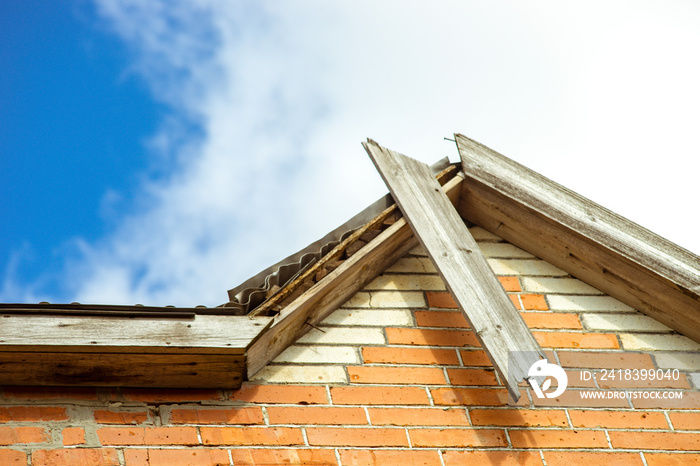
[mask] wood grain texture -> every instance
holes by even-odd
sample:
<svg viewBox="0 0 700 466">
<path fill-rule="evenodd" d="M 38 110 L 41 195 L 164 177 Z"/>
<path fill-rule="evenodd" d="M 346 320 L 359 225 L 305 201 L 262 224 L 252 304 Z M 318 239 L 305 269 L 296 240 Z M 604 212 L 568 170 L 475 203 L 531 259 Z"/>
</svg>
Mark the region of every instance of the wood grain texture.
<svg viewBox="0 0 700 466">
<path fill-rule="evenodd" d="M 218 353 L 241 354 L 271 321 L 269 317 L 251 318 L 244 316 L 227 316 L 199 315 L 193 319 L 113 318 L 67 316 L 14 315 L 6 316 L 0 314 L 0 352 L 21 350 L 30 352 L 47 351 L 114 352 L 158 353 L 163 351 L 186 353 Z"/>
<path fill-rule="evenodd" d="M 566 271 L 572 275 L 695 340 L 700 342 L 700 257 L 540 175 L 463 135 L 455 135 L 466 177 L 458 209 L 462 217 Z"/>
<path fill-rule="evenodd" d="M 67 386 L 104 386 L 170 388 L 218 388 L 235 389 L 240 387 L 245 373 L 245 360 L 243 355 L 217 354 L 213 355 L 189 354 L 147 354 L 56 352 L 4 352 L 0 353 L 0 385 Z"/>
<path fill-rule="evenodd" d="M 287 306 L 276 316 L 273 324 L 247 351 L 248 376 L 251 377 L 271 361 L 285 349 L 340 306 L 387 268 L 416 246 L 418 242 L 404 218 L 400 218 L 393 224 L 299 297 Z M 456 175 L 442 187 L 454 203 L 458 202 L 462 179 L 461 175 Z"/>
<path fill-rule="evenodd" d="M 0 315 L 0 385 L 49 385 L 202 388 L 239 388 L 246 374 L 245 350 L 273 320 L 269 317 L 225 316 L 201 315 L 185 319 L 148 318 L 20 315 Z"/>
<path fill-rule="evenodd" d="M 382 147 L 369 140 L 364 146 L 418 239 L 426 250 L 461 310 L 465 315 L 513 398 L 517 400 L 519 396 L 518 383 L 526 379 L 530 365 L 546 356 L 499 282 L 464 223 L 431 174 L 427 165 Z"/>
</svg>

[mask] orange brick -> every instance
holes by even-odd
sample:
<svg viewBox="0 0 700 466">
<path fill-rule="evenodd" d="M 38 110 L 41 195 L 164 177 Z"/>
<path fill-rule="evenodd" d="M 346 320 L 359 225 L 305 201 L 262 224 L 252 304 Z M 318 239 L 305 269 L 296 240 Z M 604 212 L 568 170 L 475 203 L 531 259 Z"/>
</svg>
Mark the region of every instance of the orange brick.
<svg viewBox="0 0 700 466">
<path fill-rule="evenodd" d="M 616 369 L 620 368 L 625 369 L 645 369 L 649 369 L 653 368 L 653 363 L 650 355 L 637 353 L 623 352 L 605 352 L 557 351 L 558 356 L 562 367 L 584 368 L 597 369 Z"/>
<path fill-rule="evenodd" d="M 685 430 L 700 430 L 700 413 L 692 412 L 670 412 L 669 416 L 674 429 Z"/>
<path fill-rule="evenodd" d="M 424 329 L 400 328 L 387 328 L 386 331 L 389 344 L 421 345 L 432 346 L 454 346 L 458 347 L 467 346 L 478 346 L 480 345 L 473 332 L 461 330 L 446 330 Z"/>
<path fill-rule="evenodd" d="M 498 385 L 494 372 L 493 370 L 473 369 L 448 369 L 448 375 L 451 385 L 466 385 L 470 386 L 489 385 Z"/>
<path fill-rule="evenodd" d="M 417 426 L 446 426 L 469 425 L 465 410 L 461 409 L 421 408 L 369 408 L 370 419 L 373 425 Z"/>
<path fill-rule="evenodd" d="M 342 464 L 347 465 L 397 465 L 402 464 L 406 465 L 427 466 L 437 466 L 441 465 L 440 458 L 437 451 L 415 450 L 340 450 L 340 456 Z M 330 464 L 336 464 L 331 462 Z"/>
<path fill-rule="evenodd" d="M 160 389 L 138 388 L 130 388 L 121 390 L 125 400 L 151 403 L 172 402 L 195 402 L 205 400 L 222 400 L 222 392 L 218 390 L 204 389 Z"/>
<path fill-rule="evenodd" d="M 372 428 L 307 428 L 306 433 L 310 445 L 325 446 L 354 446 L 365 447 L 408 446 L 408 441 L 404 429 Z"/>
<path fill-rule="evenodd" d="M 581 392 L 589 392 L 593 390 L 583 390 L 567 389 L 563 394 L 555 398 L 538 398 L 531 392 L 533 402 L 536 407 L 580 407 L 603 408 L 629 408 L 629 401 L 625 398 L 607 398 L 607 394 L 605 398 L 584 398 Z M 601 390 L 594 390 L 598 392 Z"/>
<path fill-rule="evenodd" d="M 242 425 L 263 424 L 264 420 L 261 407 L 247 407 L 243 408 L 233 408 L 219 409 L 213 408 L 209 409 L 203 408 L 176 408 L 171 410 L 170 415 L 170 423 L 175 424 L 238 424 Z"/>
<path fill-rule="evenodd" d="M 383 405 L 418 405 L 429 404 L 429 400 L 427 394 L 424 389 L 417 387 L 369 387 L 353 386 L 355 387 L 330 387 L 331 397 L 334 404 Z"/>
<path fill-rule="evenodd" d="M 522 308 L 520 302 L 519 297 L 520 296 L 511 294 L 509 297 L 511 300 L 514 306 L 517 310 L 521 310 Z"/>
<path fill-rule="evenodd" d="M 11 407 L 0 408 L 0 422 L 28 422 L 51 421 L 62 421 L 68 419 L 65 408 L 57 407 L 23 406 L 15 406 Z"/>
<path fill-rule="evenodd" d="M 102 445 L 195 445 L 199 443 L 197 436 L 196 428 L 192 427 L 150 427 L 146 428 L 138 427 L 106 427 L 97 429 L 97 435 Z"/>
<path fill-rule="evenodd" d="M 639 465 L 643 464 L 639 453 L 578 452 L 562 452 L 544 451 L 544 456 L 547 466 L 595 465 L 618 466 Z"/>
<path fill-rule="evenodd" d="M 569 425 L 564 411 L 560 410 L 544 410 L 514 409 L 476 409 L 470 410 L 470 415 L 473 425 L 518 426 L 534 426 L 547 427 L 552 426 L 565 427 Z"/>
<path fill-rule="evenodd" d="M 459 361 L 455 349 L 415 348 L 370 347 L 362 348 L 363 359 L 365 363 L 411 364 L 450 365 L 459 365 Z"/>
<path fill-rule="evenodd" d="M 81 427 L 71 427 L 69 428 L 65 428 L 62 430 L 63 446 L 72 446 L 85 444 L 85 430 Z"/>
<path fill-rule="evenodd" d="M 538 294 L 519 294 L 524 310 L 547 310 L 549 309 L 545 299 L 544 295 Z"/>
<path fill-rule="evenodd" d="M 566 332 L 532 332 L 536 339 L 543 347 L 556 348 L 604 348 L 615 349 L 620 347 L 615 334 L 588 333 Z"/>
<path fill-rule="evenodd" d="M 614 448 L 623 448 L 653 450 L 682 450 L 695 451 L 700 450 L 700 433 L 672 432 L 631 432 L 609 431 L 611 443 Z"/>
<path fill-rule="evenodd" d="M 642 380 L 640 375 L 640 380 L 634 380 L 632 372 L 626 374 L 624 370 L 621 373 L 615 370 L 614 379 L 610 378 L 608 370 L 608 377 L 603 381 L 601 372 L 596 373 L 596 377 L 601 388 L 663 388 L 680 388 L 687 389 L 691 388 L 687 380 L 686 375 L 681 373 L 677 380 L 663 378 L 651 380 L 648 378 Z M 629 375 L 629 380 L 626 379 Z"/>
<path fill-rule="evenodd" d="M 168 449 L 126 450 L 124 454 L 126 463 L 126 466 L 162 466 L 183 465 L 194 466 L 227 465 L 230 463 L 227 450 L 218 449 Z"/>
<path fill-rule="evenodd" d="M 608 428 L 658 429 L 669 429 L 668 425 L 663 413 L 657 412 L 631 411 L 568 410 L 574 428 L 575 427 L 597 428 L 595 427 Z"/>
<path fill-rule="evenodd" d="M 94 416 L 95 422 L 102 424 L 120 424 L 124 425 L 145 423 L 148 419 L 148 413 L 146 410 L 134 411 L 121 411 L 99 410 L 94 410 Z"/>
<path fill-rule="evenodd" d="M 480 465 L 519 466 L 543 466 L 539 453 L 535 452 L 521 451 L 458 451 L 453 450 L 447 451 L 443 454 L 445 466 Z"/>
<path fill-rule="evenodd" d="M 263 385 L 244 383 L 240 389 L 232 393 L 231 399 L 237 401 L 253 403 L 273 403 L 296 404 L 327 404 L 328 400 L 324 386 L 276 385 Z"/>
<path fill-rule="evenodd" d="M 700 454 L 694 453 L 645 453 L 644 454 L 648 466 L 684 466 L 692 464 L 700 464 Z"/>
<path fill-rule="evenodd" d="M 499 447 L 506 447 L 507 443 L 504 431 L 499 429 L 437 429 L 427 428 L 419 429 L 409 430 L 409 434 L 413 447 L 476 447 L 480 446 Z"/>
<path fill-rule="evenodd" d="M 508 404 L 508 392 L 504 389 L 474 388 L 438 388 L 430 390 L 436 405 L 453 405 L 476 406 L 500 406 Z M 521 402 L 527 398 L 521 397 Z"/>
<path fill-rule="evenodd" d="M 344 464 L 362 464 L 366 465 L 375 464 L 402 464 L 422 466 L 440 466 L 440 456 L 437 451 L 415 450 L 340 450 L 340 461 Z"/>
<path fill-rule="evenodd" d="M 445 385 L 446 381 L 443 370 L 439 368 L 419 367 L 379 367 L 349 366 L 347 369 L 350 382 L 355 383 L 374 383 L 397 384 L 416 384 Z"/>
<path fill-rule="evenodd" d="M 26 426 L 22 427 L 0 427 L 0 445 L 6 445 L 32 443 L 36 443 L 47 442 L 49 439 L 43 427 L 37 427 Z"/>
<path fill-rule="evenodd" d="M 110 448 L 73 448 L 69 449 L 43 450 L 34 451 L 32 454 L 32 466 L 75 466 L 79 465 L 92 466 L 118 466 L 120 463 L 117 450 Z"/>
<path fill-rule="evenodd" d="M 441 311 L 430 310 L 426 311 L 416 311 L 415 316 L 417 325 L 423 327 L 434 327 L 457 328 L 469 328 L 469 325 L 464 315 L 458 311 Z"/>
<path fill-rule="evenodd" d="M 457 309 L 457 305 L 452 296 L 449 292 L 426 292 L 426 295 L 429 307 Z"/>
<path fill-rule="evenodd" d="M 607 448 L 608 446 L 604 431 L 594 431 L 546 430 L 510 430 L 509 434 L 514 448 Z"/>
<path fill-rule="evenodd" d="M 583 329 L 579 319 L 579 318 L 576 314 L 566 313 L 548 313 L 532 312 L 522 312 L 521 315 L 529 328 L 552 329 Z"/>
<path fill-rule="evenodd" d="M 41 400 L 48 400 L 65 399 L 72 400 L 77 399 L 86 400 L 98 400 L 97 389 L 89 387 L 50 387 L 28 386 L 5 386 L 3 389 L 4 397 L 19 400 L 26 400 L 34 402 Z"/>
<path fill-rule="evenodd" d="M 231 454 L 235 465 L 280 465 L 284 464 L 313 465 L 334 465 L 337 463 L 334 450 L 330 449 L 232 449 Z"/>
<path fill-rule="evenodd" d="M 492 364 L 485 352 L 482 350 L 460 350 L 460 355 L 462 359 L 464 366 L 492 366 Z"/>
<path fill-rule="evenodd" d="M 201 427 L 200 429 L 202 440 L 205 445 L 285 445 L 303 445 L 304 441 L 300 428 L 276 427 L 244 427 L 240 428 L 236 427 Z"/>
<path fill-rule="evenodd" d="M 565 370 L 568 378 L 568 387 L 577 387 L 596 388 L 595 382 L 592 376 L 588 381 L 584 377 L 582 371 L 578 370 Z M 554 387 L 556 385 L 555 381 L 552 386 Z"/>
<path fill-rule="evenodd" d="M 270 424 L 337 425 L 352 425 L 367 424 L 367 418 L 364 409 L 360 408 L 344 407 L 271 407 L 267 408 Z"/>
<path fill-rule="evenodd" d="M 690 409 L 697 410 L 700 405 L 700 393 L 688 391 L 680 391 L 682 394 L 682 398 L 645 398 L 641 397 L 632 399 L 633 407 L 639 409 Z"/>
<path fill-rule="evenodd" d="M 522 291 L 518 278 L 513 276 L 499 276 L 498 279 L 506 292 L 518 292 Z"/>
<path fill-rule="evenodd" d="M 0 464 L 10 466 L 26 466 L 27 462 L 27 458 L 26 453 L 19 451 L 7 449 L 0 449 Z"/>
</svg>

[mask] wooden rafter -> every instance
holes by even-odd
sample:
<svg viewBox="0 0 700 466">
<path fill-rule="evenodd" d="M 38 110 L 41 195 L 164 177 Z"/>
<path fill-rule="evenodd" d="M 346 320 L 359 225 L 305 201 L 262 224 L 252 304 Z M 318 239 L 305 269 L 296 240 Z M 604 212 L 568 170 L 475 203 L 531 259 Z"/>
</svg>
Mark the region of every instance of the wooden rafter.
<svg viewBox="0 0 700 466">
<path fill-rule="evenodd" d="M 285 349 L 322 320 L 410 250 L 417 246 L 418 242 L 404 218 L 399 219 L 317 283 L 282 309 L 274 318 L 273 324 L 247 351 L 248 376 L 251 377 L 270 362 Z M 442 188 L 453 204 L 457 204 L 462 180 L 462 174 L 458 174 L 444 184 Z"/>
<path fill-rule="evenodd" d="M 465 175 L 458 211 L 463 218 L 474 223 L 556 266 L 587 283 L 693 339 L 700 342 L 700 257 L 538 174 L 471 139 L 457 133 L 455 138 L 462 160 L 462 168 Z"/>
<path fill-rule="evenodd" d="M 533 364 L 546 356 L 497 279 L 468 229 L 431 174 L 427 165 L 378 145 L 370 139 L 364 146 L 416 236 L 425 249 L 492 362 L 496 370 L 515 400 L 519 398 L 518 384 L 528 378 L 528 371 Z"/>
</svg>

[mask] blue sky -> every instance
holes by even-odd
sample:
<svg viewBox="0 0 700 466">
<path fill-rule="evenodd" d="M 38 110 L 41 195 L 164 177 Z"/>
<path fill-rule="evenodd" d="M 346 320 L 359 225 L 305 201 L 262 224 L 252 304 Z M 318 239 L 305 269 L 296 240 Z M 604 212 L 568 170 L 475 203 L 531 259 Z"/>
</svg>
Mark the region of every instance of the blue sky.
<svg viewBox="0 0 700 466">
<path fill-rule="evenodd" d="M 699 219 L 693 213 L 700 156 L 695 136 L 700 123 L 700 67 L 694 58 L 700 45 L 700 7 L 693 1 L 586 2 L 585 6 L 547 0 L 522 6 L 521 2 L 261 2 L 86 0 L 47 2 L 30 0 L 0 5 L 0 214 L 0 302 L 64 301 L 192 305 L 224 303 L 227 289 L 318 238 L 386 191 L 359 143 L 367 137 L 428 163 L 457 153 L 443 137 L 463 133 L 699 254 Z"/>
</svg>

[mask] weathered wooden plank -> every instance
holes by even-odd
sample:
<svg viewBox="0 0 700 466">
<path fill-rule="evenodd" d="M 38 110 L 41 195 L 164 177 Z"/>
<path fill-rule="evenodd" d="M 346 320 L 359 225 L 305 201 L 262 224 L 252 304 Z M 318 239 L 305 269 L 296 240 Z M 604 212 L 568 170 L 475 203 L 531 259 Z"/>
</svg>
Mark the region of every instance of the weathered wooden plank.
<svg viewBox="0 0 700 466">
<path fill-rule="evenodd" d="M 568 272 L 572 275 L 695 340 L 700 342 L 700 257 L 581 196 L 463 135 L 455 135 L 466 178 L 458 208 L 462 217 Z"/>
<path fill-rule="evenodd" d="M 272 321 L 269 317 L 198 315 L 193 319 L 131 318 L 110 318 L 66 316 L 16 315 L 0 315 L 2 322 L 0 329 L 0 353 L 4 351 L 48 352 L 55 351 L 92 352 L 173 353 L 242 354 L 245 350 Z"/>
<path fill-rule="evenodd" d="M 251 377 L 300 337 L 313 328 L 307 324 L 315 325 L 336 309 L 377 276 L 418 244 L 405 219 L 401 218 L 384 231 L 299 297 L 283 309 L 279 315 L 275 316 L 273 326 L 266 331 L 247 351 L 248 376 Z M 462 179 L 458 174 L 444 185 L 444 190 L 456 205 Z"/>
<path fill-rule="evenodd" d="M 388 187 L 416 236 L 428 253 L 458 305 L 467 318 L 513 398 L 517 400 L 519 396 L 518 383 L 527 379 L 529 367 L 545 355 L 495 276 L 465 224 L 431 175 L 427 165 L 382 147 L 370 140 L 364 146 Z"/>
<path fill-rule="evenodd" d="M 0 355 L 0 385 L 75 386 L 118 386 L 127 387 L 218 388 L 234 389 L 240 387 L 245 373 L 245 360 L 243 355 L 155 354 L 119 354 L 115 353 L 43 352 L 10 352 L 2 351 Z"/>
</svg>

